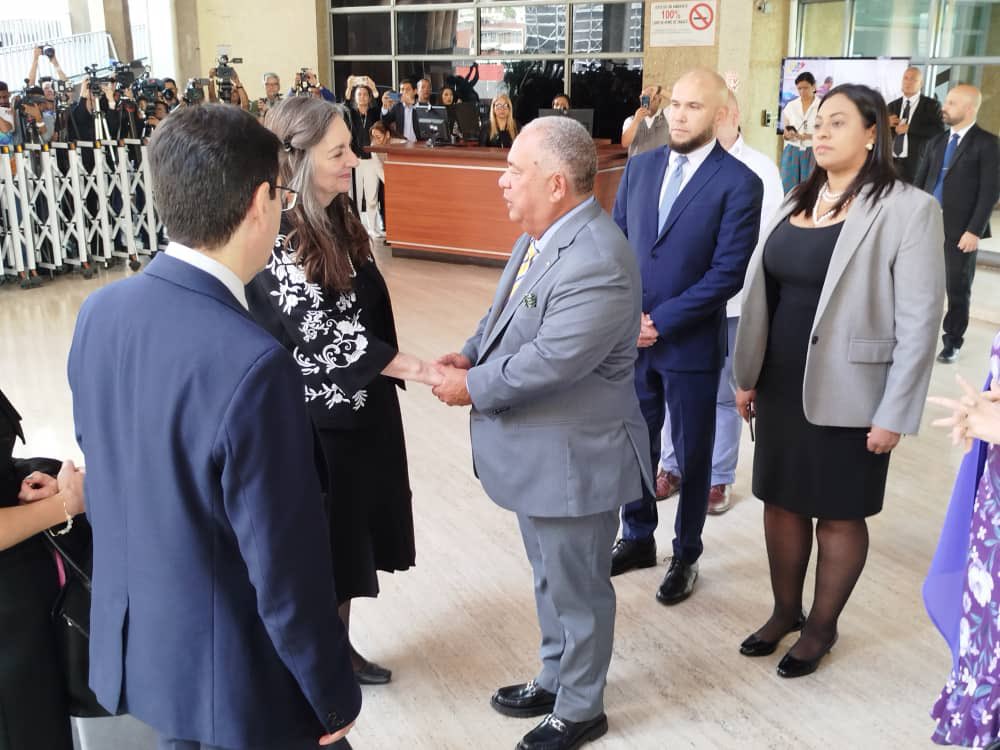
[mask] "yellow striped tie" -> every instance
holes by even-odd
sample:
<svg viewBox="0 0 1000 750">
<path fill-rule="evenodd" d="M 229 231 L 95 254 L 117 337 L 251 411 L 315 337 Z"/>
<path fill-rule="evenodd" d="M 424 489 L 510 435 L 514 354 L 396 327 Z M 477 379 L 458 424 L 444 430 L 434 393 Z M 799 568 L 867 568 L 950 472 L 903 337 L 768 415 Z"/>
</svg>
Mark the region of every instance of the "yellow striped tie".
<svg viewBox="0 0 1000 750">
<path fill-rule="evenodd" d="M 513 297 L 528 271 L 533 261 L 539 253 L 534 240 L 531 240 L 526 254 L 520 266 L 509 296 L 508 301 Z"/>
</svg>

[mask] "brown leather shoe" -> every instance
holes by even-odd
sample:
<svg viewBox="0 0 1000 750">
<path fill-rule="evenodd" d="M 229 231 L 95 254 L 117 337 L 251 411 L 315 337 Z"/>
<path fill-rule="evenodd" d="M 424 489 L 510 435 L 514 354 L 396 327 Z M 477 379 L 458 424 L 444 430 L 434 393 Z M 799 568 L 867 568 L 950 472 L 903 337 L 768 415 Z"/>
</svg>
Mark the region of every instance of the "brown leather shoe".
<svg viewBox="0 0 1000 750">
<path fill-rule="evenodd" d="M 681 478 L 677 473 L 670 471 L 666 471 L 661 468 L 657 472 L 655 487 L 657 502 L 666 499 L 678 493 L 680 489 Z"/>
<path fill-rule="evenodd" d="M 710 489 L 708 503 L 707 513 L 711 515 L 720 515 L 729 510 L 732 506 L 731 492 L 729 485 L 713 485 Z"/>
</svg>

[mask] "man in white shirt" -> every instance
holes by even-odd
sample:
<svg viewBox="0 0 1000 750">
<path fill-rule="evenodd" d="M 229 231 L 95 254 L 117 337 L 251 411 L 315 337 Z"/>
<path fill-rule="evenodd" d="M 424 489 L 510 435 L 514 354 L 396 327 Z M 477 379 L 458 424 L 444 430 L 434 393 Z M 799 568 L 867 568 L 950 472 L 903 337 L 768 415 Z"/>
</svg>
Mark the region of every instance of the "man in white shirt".
<svg viewBox="0 0 1000 750">
<path fill-rule="evenodd" d="M 941 107 L 937 100 L 921 94 L 923 75 L 919 68 L 911 66 L 905 71 L 902 81 L 902 92 L 903 96 L 889 103 L 890 125 L 893 129 L 893 153 L 895 166 L 900 177 L 909 183 L 913 181 L 923 150 L 928 142 L 943 131 Z"/>
<path fill-rule="evenodd" d="M 629 149 L 629 157 L 666 145 L 669 140 L 669 128 L 663 112 L 664 98 L 661 85 L 649 85 L 642 90 L 639 109 L 624 121 L 622 128 L 622 146 Z"/>
<path fill-rule="evenodd" d="M 741 293 L 728 300 L 726 309 L 727 321 L 728 354 L 721 375 L 716 406 L 716 429 L 712 463 L 712 474 L 707 513 L 719 516 L 731 507 L 730 489 L 735 477 L 738 460 L 742 421 L 736 410 L 735 389 L 730 358 L 732 353 L 740 314 Z M 741 114 L 736 96 L 730 91 L 728 102 L 728 113 L 717 131 L 718 141 L 730 154 L 748 166 L 762 181 L 764 190 L 760 225 L 762 237 L 765 228 L 777 213 L 783 199 L 783 189 L 779 169 L 772 159 L 747 145 L 740 132 Z M 677 493 L 682 482 L 671 436 L 670 416 L 667 410 L 661 437 L 661 459 L 656 481 L 658 498 L 665 498 Z"/>
<path fill-rule="evenodd" d="M 400 101 L 393 106 L 388 112 L 383 111 L 382 122 L 390 131 L 393 136 L 404 138 L 410 142 L 415 142 L 419 136 L 419 117 L 417 113 L 416 100 L 416 92 L 411 82 L 403 81 L 400 86 Z"/>
</svg>

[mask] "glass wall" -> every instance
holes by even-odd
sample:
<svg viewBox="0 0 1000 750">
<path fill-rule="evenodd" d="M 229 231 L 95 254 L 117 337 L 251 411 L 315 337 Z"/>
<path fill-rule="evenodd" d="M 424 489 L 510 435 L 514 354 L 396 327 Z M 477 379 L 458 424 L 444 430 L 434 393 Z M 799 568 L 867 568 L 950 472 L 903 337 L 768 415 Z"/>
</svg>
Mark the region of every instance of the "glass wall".
<svg viewBox="0 0 1000 750">
<path fill-rule="evenodd" d="M 445 83 L 460 87 L 459 98 L 488 100 L 500 93 L 508 93 L 515 101 L 515 118 L 522 124 L 537 116 L 538 110 L 549 107 L 555 94 L 569 93 L 575 107 L 595 109 L 595 137 L 619 139 L 621 121 L 638 107 L 641 84 L 644 23 L 644 3 L 633 0 L 552 3 L 529 0 L 330 0 L 332 89 L 343 98 L 349 75 L 369 74 L 381 89 L 397 89 L 401 81 L 429 77 L 435 95 Z"/>
</svg>

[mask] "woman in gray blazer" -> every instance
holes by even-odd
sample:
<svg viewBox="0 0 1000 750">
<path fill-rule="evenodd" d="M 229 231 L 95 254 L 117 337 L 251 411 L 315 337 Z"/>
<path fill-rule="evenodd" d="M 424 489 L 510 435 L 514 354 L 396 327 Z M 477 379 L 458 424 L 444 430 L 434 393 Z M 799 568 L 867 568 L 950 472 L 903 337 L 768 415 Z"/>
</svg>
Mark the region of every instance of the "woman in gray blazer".
<svg viewBox="0 0 1000 750">
<path fill-rule="evenodd" d="M 811 673 L 837 640 L 837 620 L 865 564 L 868 546 L 867 517 L 881 511 L 890 454 L 902 435 L 918 430 L 933 363 L 935 338 L 944 305 L 941 208 L 931 197 L 895 178 L 887 110 L 881 94 L 865 86 L 846 84 L 831 90 L 820 105 L 814 138 L 816 171 L 791 193 L 750 260 L 733 359 L 738 408 L 745 419 L 758 418 L 752 490 L 765 503 L 764 525 L 774 601 L 771 619 L 740 645 L 746 656 L 769 656 L 786 634 L 800 629 L 802 634 L 778 665 L 779 676 L 796 677 Z M 807 618 L 802 609 L 803 588 L 814 532 L 819 549 L 814 599 Z"/>
</svg>

